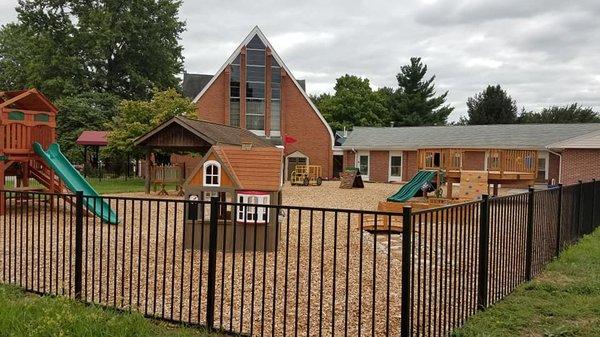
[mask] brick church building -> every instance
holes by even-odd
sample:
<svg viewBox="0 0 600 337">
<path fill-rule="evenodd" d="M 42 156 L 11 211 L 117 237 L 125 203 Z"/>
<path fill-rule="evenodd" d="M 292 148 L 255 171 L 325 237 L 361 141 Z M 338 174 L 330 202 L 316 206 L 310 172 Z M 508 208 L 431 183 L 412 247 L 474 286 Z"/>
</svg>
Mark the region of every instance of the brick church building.
<svg viewBox="0 0 600 337">
<path fill-rule="evenodd" d="M 284 160 L 283 167 L 285 178 L 289 176 L 295 165 L 301 164 L 322 165 L 324 177 L 331 178 L 341 170 L 342 156 L 340 149 L 334 158 L 334 135 L 328 124 L 317 108 L 311 101 L 304 88 L 304 81 L 300 81 L 295 78 L 258 27 L 255 27 L 242 42 L 214 75 L 184 74 L 183 90 L 185 95 L 192 98 L 197 107 L 198 116 L 202 120 L 244 128 L 284 148 Z M 334 160 L 337 165 L 334 172 Z"/>
</svg>

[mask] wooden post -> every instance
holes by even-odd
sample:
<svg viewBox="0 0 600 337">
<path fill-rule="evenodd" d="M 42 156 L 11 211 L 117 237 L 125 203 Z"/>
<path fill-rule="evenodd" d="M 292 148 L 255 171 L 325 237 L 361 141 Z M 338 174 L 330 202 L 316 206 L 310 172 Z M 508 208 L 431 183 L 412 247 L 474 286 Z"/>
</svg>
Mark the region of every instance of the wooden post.
<svg viewBox="0 0 600 337">
<path fill-rule="evenodd" d="M 24 187 L 28 187 L 29 185 L 30 174 L 29 169 L 29 161 L 25 161 L 27 162 L 23 162 L 22 171 L 22 186 Z"/>
<path fill-rule="evenodd" d="M 446 178 L 447 190 L 446 197 L 450 199 L 453 197 L 453 182 Z"/>
<path fill-rule="evenodd" d="M 145 192 L 146 194 L 150 194 L 151 176 L 151 153 L 149 150 L 146 154 L 146 159 L 145 157 L 146 164 L 146 168 L 145 173 L 146 177 L 145 186 Z"/>
<path fill-rule="evenodd" d="M 86 179 L 87 177 L 87 173 L 88 165 L 87 160 L 88 162 L 88 157 L 87 153 L 88 145 L 84 145 L 84 157 L 83 170 L 83 174 Z"/>
</svg>

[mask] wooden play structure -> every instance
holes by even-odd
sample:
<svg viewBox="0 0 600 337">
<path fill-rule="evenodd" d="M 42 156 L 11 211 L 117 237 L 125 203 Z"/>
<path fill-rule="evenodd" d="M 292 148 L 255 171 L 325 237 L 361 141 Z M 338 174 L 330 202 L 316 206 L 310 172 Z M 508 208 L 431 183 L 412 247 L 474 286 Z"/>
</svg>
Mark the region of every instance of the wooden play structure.
<svg viewBox="0 0 600 337">
<path fill-rule="evenodd" d="M 233 145 L 214 145 L 208 152 L 184 183 L 185 197 L 189 200 L 202 200 L 209 201 L 211 197 L 218 197 L 221 201 L 245 204 L 236 206 L 225 206 L 220 209 L 219 223 L 217 225 L 217 235 L 219 242 L 224 242 L 225 251 L 236 250 L 274 250 L 279 239 L 275 224 L 278 216 L 276 209 L 267 207 L 260 207 L 260 205 L 279 205 L 281 201 L 282 175 L 281 165 L 283 158 L 283 150 L 275 147 L 254 147 L 247 149 Z M 196 207 L 192 206 L 188 212 L 186 222 L 188 233 L 192 233 L 195 225 L 196 238 L 187 238 L 185 244 L 189 248 L 208 247 L 209 232 L 201 233 L 208 230 L 208 226 L 203 226 L 201 219 L 208 221 L 209 211 L 200 205 Z M 232 236 L 234 231 L 233 226 L 238 233 L 245 232 L 247 240 L 240 239 L 234 240 Z M 245 206 L 249 204 L 258 206 Z"/>
<path fill-rule="evenodd" d="M 81 191 L 87 196 L 99 196 L 93 188 L 79 173 L 61 152 L 59 145 L 55 143 L 57 109 L 42 93 L 35 89 L 0 92 L 0 189 L 5 189 L 5 176 L 15 176 L 17 184 L 10 188 L 15 191 L 33 191 L 46 189 L 50 192 L 62 192 L 65 187 L 72 191 Z M 89 213 L 94 213 L 107 223 L 118 224 L 119 220 L 116 214 L 104 200 L 97 198 L 87 198 L 84 203 Z M 6 204 L 4 198 L 6 194 L 0 193 L 0 214 L 4 213 Z M 43 188 L 29 188 L 30 177 L 42 184 Z M 65 198 L 65 202 L 70 202 L 72 198 Z"/>
<path fill-rule="evenodd" d="M 244 204 L 244 206 L 224 205 L 220 206 L 217 227 L 217 241 L 225 244 L 218 244 L 218 249 L 232 250 L 234 246 L 236 251 L 249 250 L 274 250 L 279 237 L 275 225 L 278 215 L 275 208 L 265 207 L 280 204 L 283 179 L 283 150 L 249 131 L 240 128 L 177 116 L 163 123 L 136 140 L 135 144 L 147 150 L 147 162 L 151 162 L 152 150 L 159 150 L 163 153 L 197 153 L 202 155 L 201 159 L 194 167 L 184 181 L 182 189 L 187 200 L 200 202 L 196 204 L 190 203 L 186 210 L 185 233 L 196 233 L 185 238 L 185 248 L 207 249 L 209 236 L 207 223 L 210 212 L 208 201 L 213 197 L 217 197 L 224 202 Z M 149 173 L 150 167 L 146 166 L 147 192 L 149 193 L 154 174 Z M 238 236 L 235 241 L 231 235 L 246 232 L 246 242 Z M 173 173 L 172 177 L 176 180 L 177 174 Z M 257 207 L 246 206 L 248 203 Z"/>
<path fill-rule="evenodd" d="M 364 183 L 361 174 L 357 168 L 347 168 L 345 171 L 340 173 L 340 188 L 346 189 L 359 188 L 364 188 Z"/>
<path fill-rule="evenodd" d="M 366 218 L 361 225 L 363 230 L 387 232 L 402 232 L 401 212 L 404 206 L 411 206 L 413 210 L 430 209 L 456 203 L 465 202 L 478 199 L 481 195 L 490 193 L 489 187 L 493 185 L 493 195 L 498 195 L 498 185 L 502 184 L 523 187 L 533 185 L 537 174 L 537 151 L 529 150 L 495 149 L 479 150 L 447 148 L 443 149 L 423 149 L 418 151 L 419 172 L 397 192 L 385 201 L 379 203 L 377 209 L 381 211 L 397 213 L 400 215 L 394 217 Z M 433 189 L 434 197 L 429 193 L 424 193 L 422 197 L 417 197 L 419 191 L 427 187 L 427 185 L 436 185 Z M 469 169 L 469 163 L 479 164 L 485 164 L 485 170 L 477 170 Z M 453 190 L 453 183 L 460 183 L 459 196 L 454 196 Z M 442 186 L 446 187 L 446 193 L 444 198 Z M 445 219 L 436 219 L 443 222 Z"/>
<path fill-rule="evenodd" d="M 418 152 L 418 169 L 423 170 L 437 169 L 444 171 L 447 184 L 447 197 L 453 197 L 452 184 L 461 182 L 461 176 L 463 171 L 473 171 L 468 165 L 470 161 L 485 163 L 485 170 L 487 173 L 487 183 L 493 186 L 493 195 L 498 195 L 498 185 L 501 184 L 526 187 L 535 183 L 538 167 L 538 155 L 536 150 L 516 149 L 490 149 L 486 150 L 476 149 L 448 148 L 441 149 L 420 149 Z"/>
<path fill-rule="evenodd" d="M 149 169 L 150 179 L 154 192 L 157 192 L 157 188 L 160 187 L 160 191 L 158 191 L 158 195 L 168 195 L 166 188 L 166 184 L 175 184 L 178 197 L 184 195 L 183 187 L 183 183 L 185 179 L 185 163 L 181 164 L 167 165 L 151 165 Z"/>
<path fill-rule="evenodd" d="M 30 177 L 35 179 L 50 192 L 58 192 L 62 190 L 63 186 L 52 170 L 35 152 L 32 143 L 37 142 L 46 148 L 55 141 L 56 118 L 57 108 L 40 92 L 35 89 L 28 90 L 0 92 L 0 189 L 5 189 L 5 176 L 16 176 L 16 186 L 9 187 L 14 190 L 24 191 L 39 190 L 39 188 L 29 188 Z M 0 213 L 4 213 L 4 202 L 0 199 Z"/>
<path fill-rule="evenodd" d="M 319 165 L 296 165 L 294 170 L 292 171 L 290 181 L 292 185 L 297 185 L 306 186 L 313 185 L 320 186 L 322 183 L 322 167 Z"/>
</svg>

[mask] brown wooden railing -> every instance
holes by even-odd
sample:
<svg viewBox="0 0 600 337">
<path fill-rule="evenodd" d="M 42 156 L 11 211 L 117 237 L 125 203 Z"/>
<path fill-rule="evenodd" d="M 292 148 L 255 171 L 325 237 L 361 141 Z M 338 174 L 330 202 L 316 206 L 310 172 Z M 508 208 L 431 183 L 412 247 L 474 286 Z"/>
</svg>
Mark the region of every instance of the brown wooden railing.
<svg viewBox="0 0 600 337">
<path fill-rule="evenodd" d="M 497 171 L 501 173 L 508 172 L 522 172 L 533 173 L 537 172 L 538 155 L 536 150 L 518 150 L 496 149 L 485 150 L 487 154 L 487 171 Z M 455 148 L 447 149 L 423 149 L 418 151 L 419 165 L 419 169 L 434 169 L 457 170 L 463 169 L 463 161 L 465 152 L 469 150 Z"/>
</svg>

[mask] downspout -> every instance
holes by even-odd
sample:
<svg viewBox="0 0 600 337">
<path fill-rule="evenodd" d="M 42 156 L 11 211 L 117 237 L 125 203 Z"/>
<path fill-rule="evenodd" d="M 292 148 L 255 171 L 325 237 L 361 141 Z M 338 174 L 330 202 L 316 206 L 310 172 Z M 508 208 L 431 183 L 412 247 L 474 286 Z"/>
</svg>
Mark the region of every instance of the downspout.
<svg viewBox="0 0 600 337">
<path fill-rule="evenodd" d="M 552 154 L 557 155 L 559 158 L 559 170 L 558 183 L 562 183 L 562 156 L 560 153 L 553 151 L 548 148 L 547 147 L 547 151 Z"/>
</svg>

